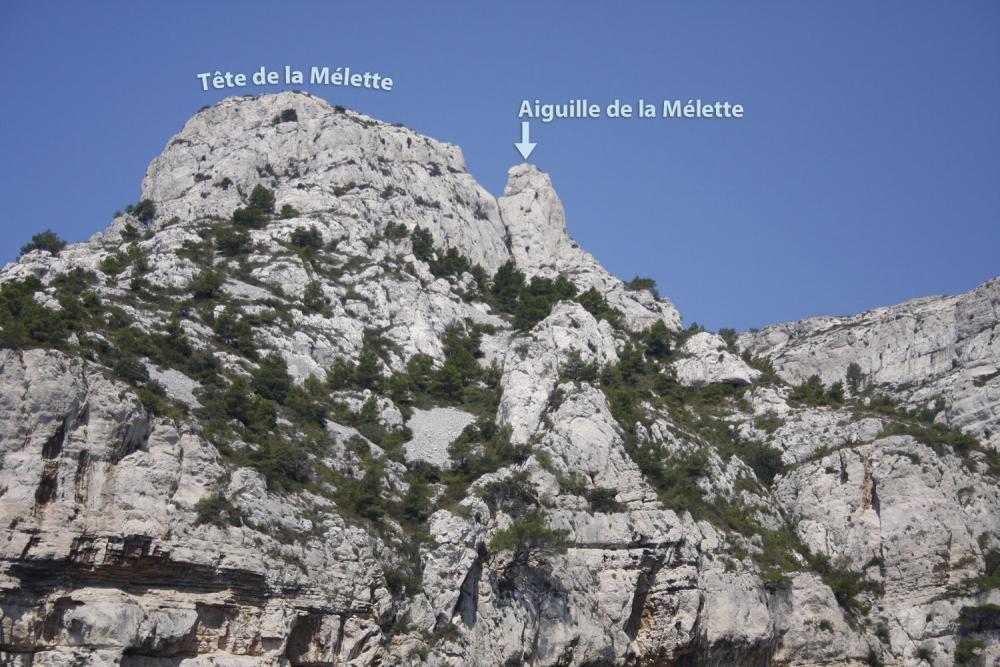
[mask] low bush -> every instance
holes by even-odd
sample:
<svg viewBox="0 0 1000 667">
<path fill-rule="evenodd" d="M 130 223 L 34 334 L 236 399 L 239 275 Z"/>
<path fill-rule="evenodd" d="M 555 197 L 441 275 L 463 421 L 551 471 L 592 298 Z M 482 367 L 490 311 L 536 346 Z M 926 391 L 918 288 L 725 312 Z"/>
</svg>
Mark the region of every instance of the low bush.
<svg viewBox="0 0 1000 667">
<path fill-rule="evenodd" d="M 194 298 L 200 300 L 207 300 L 219 297 L 222 293 L 222 287 L 225 281 L 224 276 L 220 273 L 211 269 L 204 269 L 193 277 L 188 286 L 188 289 Z"/>
<path fill-rule="evenodd" d="M 249 200 L 250 206 L 264 213 L 274 213 L 275 197 L 272 191 L 261 184 L 257 184 L 251 192 Z"/>
<path fill-rule="evenodd" d="M 20 248 L 20 256 L 35 250 L 41 250 L 46 251 L 54 255 L 58 255 L 65 247 L 67 243 L 51 230 L 45 230 L 45 231 L 37 233 L 32 236 L 31 241 Z"/>
<path fill-rule="evenodd" d="M 489 548 L 492 553 L 510 552 L 510 559 L 505 566 L 505 571 L 518 567 L 536 567 L 545 565 L 552 556 L 566 551 L 568 531 L 548 528 L 541 512 L 533 509 L 520 519 L 516 520 L 509 529 L 498 531 L 490 542 Z"/>
<path fill-rule="evenodd" d="M 237 526 L 242 525 L 243 521 L 242 513 L 220 491 L 201 499 L 195 505 L 196 523 L 214 525 L 218 527 Z"/>
<path fill-rule="evenodd" d="M 625 284 L 626 289 L 634 291 L 643 290 L 650 292 L 654 298 L 659 299 L 660 297 L 655 280 L 651 278 L 645 278 L 637 276 Z"/>
</svg>

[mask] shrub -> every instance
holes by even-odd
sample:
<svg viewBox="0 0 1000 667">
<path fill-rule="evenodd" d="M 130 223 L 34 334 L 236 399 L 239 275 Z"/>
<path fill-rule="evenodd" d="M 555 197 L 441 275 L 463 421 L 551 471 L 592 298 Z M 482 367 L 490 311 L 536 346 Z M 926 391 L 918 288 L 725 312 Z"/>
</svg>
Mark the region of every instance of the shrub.
<svg viewBox="0 0 1000 667">
<path fill-rule="evenodd" d="M 382 463 L 368 455 L 362 458 L 368 459 L 363 463 L 363 474 L 359 481 L 346 476 L 338 486 L 335 498 L 338 507 L 360 518 L 377 521 L 383 517 L 386 511 L 386 503 L 382 489 L 385 471 Z"/>
<path fill-rule="evenodd" d="M 431 500 L 431 489 L 424 471 L 420 470 L 420 464 L 412 466 L 413 470 L 409 471 L 407 477 L 409 484 L 408 488 L 401 501 L 400 512 L 404 520 L 412 524 L 420 524 L 426 522 L 430 517 L 433 510 Z"/>
<path fill-rule="evenodd" d="M 363 389 L 376 389 L 380 386 L 382 379 L 382 373 L 380 361 L 378 356 L 372 349 L 363 349 L 354 372 L 354 382 L 357 387 Z"/>
<path fill-rule="evenodd" d="M 434 367 L 434 359 L 428 355 L 421 353 L 417 353 L 410 358 L 407 362 L 407 373 L 413 388 L 419 391 L 428 391 L 433 375 Z"/>
<path fill-rule="evenodd" d="M 784 467 L 781 450 L 764 444 L 752 441 L 746 441 L 737 445 L 737 454 L 743 461 L 753 469 L 758 479 L 767 486 L 771 485 L 776 476 Z"/>
<path fill-rule="evenodd" d="M 23 255 L 34 250 L 43 250 L 57 256 L 65 247 L 67 243 L 51 230 L 46 230 L 33 235 L 30 242 L 22 246 L 20 250 L 20 255 Z"/>
<path fill-rule="evenodd" d="M 409 236 L 409 232 L 405 225 L 394 223 L 390 221 L 386 225 L 383 232 L 385 238 L 390 241 L 399 241 Z"/>
<path fill-rule="evenodd" d="M 481 370 L 477 359 L 481 355 L 479 351 L 480 337 L 475 330 L 470 336 L 460 325 L 452 324 L 446 331 L 442 342 L 445 356 L 445 360 L 441 367 L 432 376 L 428 388 L 431 394 L 440 398 L 459 400 L 464 387 L 479 377 Z"/>
<path fill-rule="evenodd" d="M 440 277 L 459 276 L 471 269 L 471 263 L 454 248 L 449 248 L 445 253 L 441 254 L 430 261 L 430 269 L 433 275 Z"/>
<path fill-rule="evenodd" d="M 665 360 L 669 358 L 671 354 L 671 338 L 670 333 L 665 324 L 662 320 L 658 320 L 644 331 L 643 339 L 646 356 L 659 360 Z"/>
<path fill-rule="evenodd" d="M 959 615 L 959 625 L 962 633 L 972 633 L 987 632 L 1000 629 L 1000 604 L 985 604 L 974 606 L 965 606 L 961 608 Z"/>
<path fill-rule="evenodd" d="M 735 329 L 731 328 L 719 328 L 718 334 L 725 342 L 728 348 L 732 351 L 736 351 L 737 337 L 737 333 Z"/>
<path fill-rule="evenodd" d="M 583 382 L 593 382 L 598 377 L 598 370 L 596 365 L 591 363 L 585 363 L 579 351 L 575 349 L 570 349 L 567 353 L 566 361 L 560 369 L 561 379 L 570 381 Z"/>
<path fill-rule="evenodd" d="M 142 199 L 136 204 L 127 206 L 125 210 L 142 223 L 146 223 L 152 220 L 156 213 L 156 207 L 154 201 L 147 199 Z"/>
<path fill-rule="evenodd" d="M 428 262 L 434 257 L 434 245 L 433 238 L 429 230 L 420 227 L 416 227 L 411 234 L 412 251 L 414 256 L 419 260 Z"/>
<path fill-rule="evenodd" d="M 965 638 L 958 643 L 955 650 L 955 663 L 956 667 L 971 667 L 978 658 L 980 652 L 986 649 L 986 645 L 983 641 L 976 639 Z"/>
<path fill-rule="evenodd" d="M 139 231 L 135 226 L 130 223 L 126 223 L 120 234 L 122 241 L 127 243 L 139 240 L 140 235 Z"/>
<path fill-rule="evenodd" d="M 626 289 L 634 291 L 643 290 L 650 292 L 657 301 L 660 297 L 655 280 L 651 278 L 645 278 L 637 276 L 625 284 Z"/>
<path fill-rule="evenodd" d="M 224 224 L 220 224 L 215 230 L 215 248 L 224 256 L 230 257 L 247 253 L 252 249 L 252 242 L 249 233 L 232 225 Z"/>
<path fill-rule="evenodd" d="M 479 490 L 479 494 L 487 504 L 492 512 L 503 511 L 514 517 L 522 517 L 533 507 L 538 506 L 538 495 L 526 471 L 521 470 L 512 473 L 501 479 L 492 481 L 482 486 Z"/>
<path fill-rule="evenodd" d="M 218 340 L 224 344 L 232 347 L 251 358 L 257 355 L 253 340 L 251 324 L 244 318 L 240 317 L 232 307 L 227 307 L 225 311 L 216 317 L 213 327 Z"/>
<path fill-rule="evenodd" d="M 261 360 L 259 367 L 253 374 L 253 387 L 257 394 L 268 400 L 272 400 L 280 404 L 285 402 L 292 384 L 292 380 L 288 372 L 285 360 L 278 353 L 273 353 Z"/>
<path fill-rule="evenodd" d="M 512 261 L 508 261 L 499 268 L 493 277 L 491 291 L 492 296 L 498 308 L 504 312 L 513 313 L 517 306 L 519 295 L 524 284 L 525 277 L 523 273 L 516 269 Z"/>
<path fill-rule="evenodd" d="M 266 223 L 266 217 L 262 211 L 254 206 L 244 208 L 239 208 L 234 211 L 232 218 L 234 224 L 250 228 L 257 229 L 264 227 Z"/>
<path fill-rule="evenodd" d="M 194 298 L 201 300 L 213 299 L 221 295 L 224 282 L 224 277 L 219 273 L 211 269 L 204 269 L 191 280 L 188 287 Z"/>
<path fill-rule="evenodd" d="M 842 383 L 835 383 L 830 389 L 826 390 L 819 375 L 812 375 L 807 380 L 793 388 L 789 394 L 789 400 L 811 406 L 822 406 L 843 403 L 845 398 Z"/>
<path fill-rule="evenodd" d="M 280 210 L 279 215 L 279 219 L 286 219 L 298 217 L 300 214 L 300 212 L 292 206 L 288 204 L 284 204 Z"/>
<path fill-rule="evenodd" d="M 847 386 L 851 394 L 856 396 L 860 393 L 863 381 L 863 374 L 860 365 L 855 362 L 851 362 L 848 366 L 846 372 L 846 378 Z"/>
<path fill-rule="evenodd" d="M 317 250 L 322 248 L 323 243 L 321 233 L 314 225 L 308 229 L 298 228 L 292 231 L 290 238 L 291 243 L 295 248 L 310 250 Z"/>
<path fill-rule="evenodd" d="M 765 384 L 780 385 L 785 383 L 779 376 L 770 359 L 763 357 L 756 357 L 751 354 L 749 350 L 745 350 L 740 357 L 750 366 L 755 369 L 761 371 L 762 375 L 758 384 Z"/>
<path fill-rule="evenodd" d="M 581 304 L 589 313 L 599 320 L 606 320 L 614 326 L 621 326 L 623 317 L 620 311 L 610 306 L 603 295 L 598 292 L 595 288 L 591 287 L 576 298 L 577 302 Z"/>
<path fill-rule="evenodd" d="M 5 348 L 25 349 L 32 347 L 61 347 L 69 333 L 66 322 L 60 313 L 43 306 L 35 300 L 34 294 L 44 286 L 34 275 L 19 281 L 9 281 L 0 286 L 0 347 Z"/>
<path fill-rule="evenodd" d="M 862 574 L 833 566 L 827 558 L 821 555 L 806 552 L 806 556 L 810 567 L 820 575 L 823 580 L 832 591 L 839 605 L 847 611 L 856 611 L 860 608 L 856 596 L 865 590 L 872 590 L 873 585 L 864 581 Z"/>
<path fill-rule="evenodd" d="M 532 278 L 528 284 L 522 287 L 514 314 L 513 326 L 523 331 L 527 331 L 550 314 L 552 307 L 559 301 L 572 298 L 576 293 L 576 288 L 564 276 L 560 275 L 554 280 L 537 276 Z"/>
<path fill-rule="evenodd" d="M 505 466 L 523 462 L 528 457 L 527 447 L 514 445 L 510 441 L 510 427 L 498 428 L 491 419 L 484 419 L 468 426 L 449 446 L 448 451 L 453 463 L 449 478 L 450 494 L 464 496 L 466 485 L 485 474 L 496 471 Z"/>
<path fill-rule="evenodd" d="M 274 489 L 296 490 L 312 480 L 312 468 L 308 453 L 299 445 L 279 437 L 270 437 L 261 441 L 256 448 L 247 454 L 246 463 L 261 472 L 264 476 L 269 488 Z"/>
<path fill-rule="evenodd" d="M 519 520 L 515 521 L 509 529 L 498 531 L 490 542 L 490 550 L 495 553 L 502 552 L 510 552 L 511 556 L 504 570 L 516 567 L 536 567 L 545 564 L 548 558 L 558 553 L 566 552 L 568 531 L 547 528 L 542 513 L 537 510 L 532 510 Z"/>
<path fill-rule="evenodd" d="M 320 283 L 316 281 L 310 281 L 305 288 L 303 296 L 303 306 L 307 312 L 324 313 L 329 313 L 329 301 L 325 296 Z"/>
<path fill-rule="evenodd" d="M 589 504 L 592 511 L 598 513 L 608 513 L 624 511 L 626 506 L 616 499 L 616 492 L 612 489 L 601 487 L 595 487 L 587 491 L 585 496 Z"/>
<path fill-rule="evenodd" d="M 242 513 L 220 492 L 204 497 L 195 504 L 196 524 L 209 524 L 221 527 L 242 525 Z"/>
<path fill-rule="evenodd" d="M 250 206 L 259 210 L 265 213 L 273 213 L 275 204 L 275 198 L 273 192 L 269 189 L 258 183 L 251 192 L 249 200 Z"/>
<path fill-rule="evenodd" d="M 264 433 L 274 428 L 276 416 L 276 404 L 254 395 L 249 384 L 242 378 L 236 377 L 222 393 L 218 400 L 219 407 L 225 416 L 238 421 L 255 433 Z"/>
</svg>

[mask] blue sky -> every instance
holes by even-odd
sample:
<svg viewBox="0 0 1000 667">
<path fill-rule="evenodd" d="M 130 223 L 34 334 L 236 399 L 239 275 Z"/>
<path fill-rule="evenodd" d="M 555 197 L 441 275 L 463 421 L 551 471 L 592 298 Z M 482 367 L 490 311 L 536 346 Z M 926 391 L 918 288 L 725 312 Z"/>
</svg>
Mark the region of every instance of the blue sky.
<svg viewBox="0 0 1000 667">
<path fill-rule="evenodd" d="M 469 169 L 494 195 L 502 191 L 507 169 L 520 160 L 512 145 L 520 131 L 516 112 L 522 98 L 556 102 L 579 97 L 603 103 L 618 98 L 731 100 L 746 106 L 743 120 L 569 120 L 531 127 L 538 147 L 530 160 L 549 173 L 567 209 L 569 232 L 619 277 L 653 276 L 689 322 L 741 329 L 818 314 L 847 314 L 917 296 L 965 291 L 1000 271 L 1000 2 L 849 1 L 833 3 L 657 2 L 436 3 L 207 2 L 5 2 L 0 8 L 0 73 L 5 91 L 0 109 L 0 190 L 5 218 L 0 228 L 0 261 L 9 261 L 33 232 L 50 227 L 69 240 L 81 240 L 108 224 L 114 211 L 135 200 L 145 168 L 190 115 L 227 94 L 201 91 L 195 73 L 217 69 L 250 72 L 259 67 L 343 65 L 390 74 L 397 82 L 392 93 L 310 89 L 323 98 L 462 146 Z"/>
</svg>

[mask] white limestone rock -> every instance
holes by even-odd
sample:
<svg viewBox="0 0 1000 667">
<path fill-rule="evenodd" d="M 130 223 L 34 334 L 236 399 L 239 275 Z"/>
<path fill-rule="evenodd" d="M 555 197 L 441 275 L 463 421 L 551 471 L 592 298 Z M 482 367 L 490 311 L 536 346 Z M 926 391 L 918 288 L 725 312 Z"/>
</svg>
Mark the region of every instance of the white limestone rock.
<svg viewBox="0 0 1000 667">
<path fill-rule="evenodd" d="M 972 432 L 995 447 L 1000 447 L 1000 312 L 1000 278 L 993 278 L 971 291 L 956 296 L 920 298 L 894 306 L 879 308 L 851 317 L 818 317 L 769 327 L 740 336 L 739 347 L 770 358 L 777 372 L 790 383 L 799 383 L 815 373 L 827 384 L 844 380 L 849 363 L 858 363 L 864 377 L 864 385 L 892 393 L 908 404 L 921 407 L 932 403 L 939 396 L 944 398 L 946 422 Z"/>
<path fill-rule="evenodd" d="M 527 335 L 512 340 L 503 362 L 502 393 L 498 414 L 498 423 L 512 427 L 512 442 L 525 443 L 537 428 L 550 396 L 558 381 L 560 366 L 566 363 L 574 353 L 582 363 L 592 363 L 598 366 L 616 363 L 618 359 L 617 346 L 613 331 L 606 321 L 599 322 L 576 302 L 561 302 L 554 307 L 550 315 L 537 325 Z"/>
<path fill-rule="evenodd" d="M 407 424 L 414 436 L 404 445 L 407 459 L 413 461 L 423 461 L 445 468 L 449 463 L 448 446 L 460 435 L 465 428 L 475 420 L 474 415 L 456 408 L 441 407 L 428 410 L 415 409 Z"/>
<path fill-rule="evenodd" d="M 743 384 L 750 384 L 762 375 L 760 371 L 752 368 L 738 356 L 729 351 L 725 342 L 719 335 L 706 332 L 699 332 L 687 339 L 681 348 L 683 357 L 674 363 L 679 383 L 688 386 L 697 386 L 714 383 Z"/>
<path fill-rule="evenodd" d="M 567 234 L 564 210 L 554 191 L 549 176 L 532 165 L 524 164 L 510 168 L 503 196 L 498 201 L 502 218 L 509 234 L 511 255 L 516 265 L 530 277 L 536 275 L 551 277 L 560 274 L 566 275 L 581 292 L 594 288 L 605 297 L 611 306 L 623 311 L 628 328 L 638 330 L 643 329 L 660 320 L 671 330 L 680 330 L 680 316 L 668 298 L 658 300 L 647 291 L 631 291 L 626 289 L 624 283 L 607 272 L 592 255 L 581 249 Z"/>
</svg>

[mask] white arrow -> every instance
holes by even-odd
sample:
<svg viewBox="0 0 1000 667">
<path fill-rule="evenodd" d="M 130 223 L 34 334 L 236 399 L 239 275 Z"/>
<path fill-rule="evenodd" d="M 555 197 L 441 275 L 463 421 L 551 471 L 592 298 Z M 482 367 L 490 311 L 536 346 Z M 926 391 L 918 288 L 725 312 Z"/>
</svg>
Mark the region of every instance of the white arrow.
<svg viewBox="0 0 1000 667">
<path fill-rule="evenodd" d="M 514 143 L 514 145 L 524 160 L 527 160 L 530 155 L 533 151 L 537 144 L 530 141 L 530 127 L 528 121 L 521 121 L 521 141 Z"/>
</svg>

